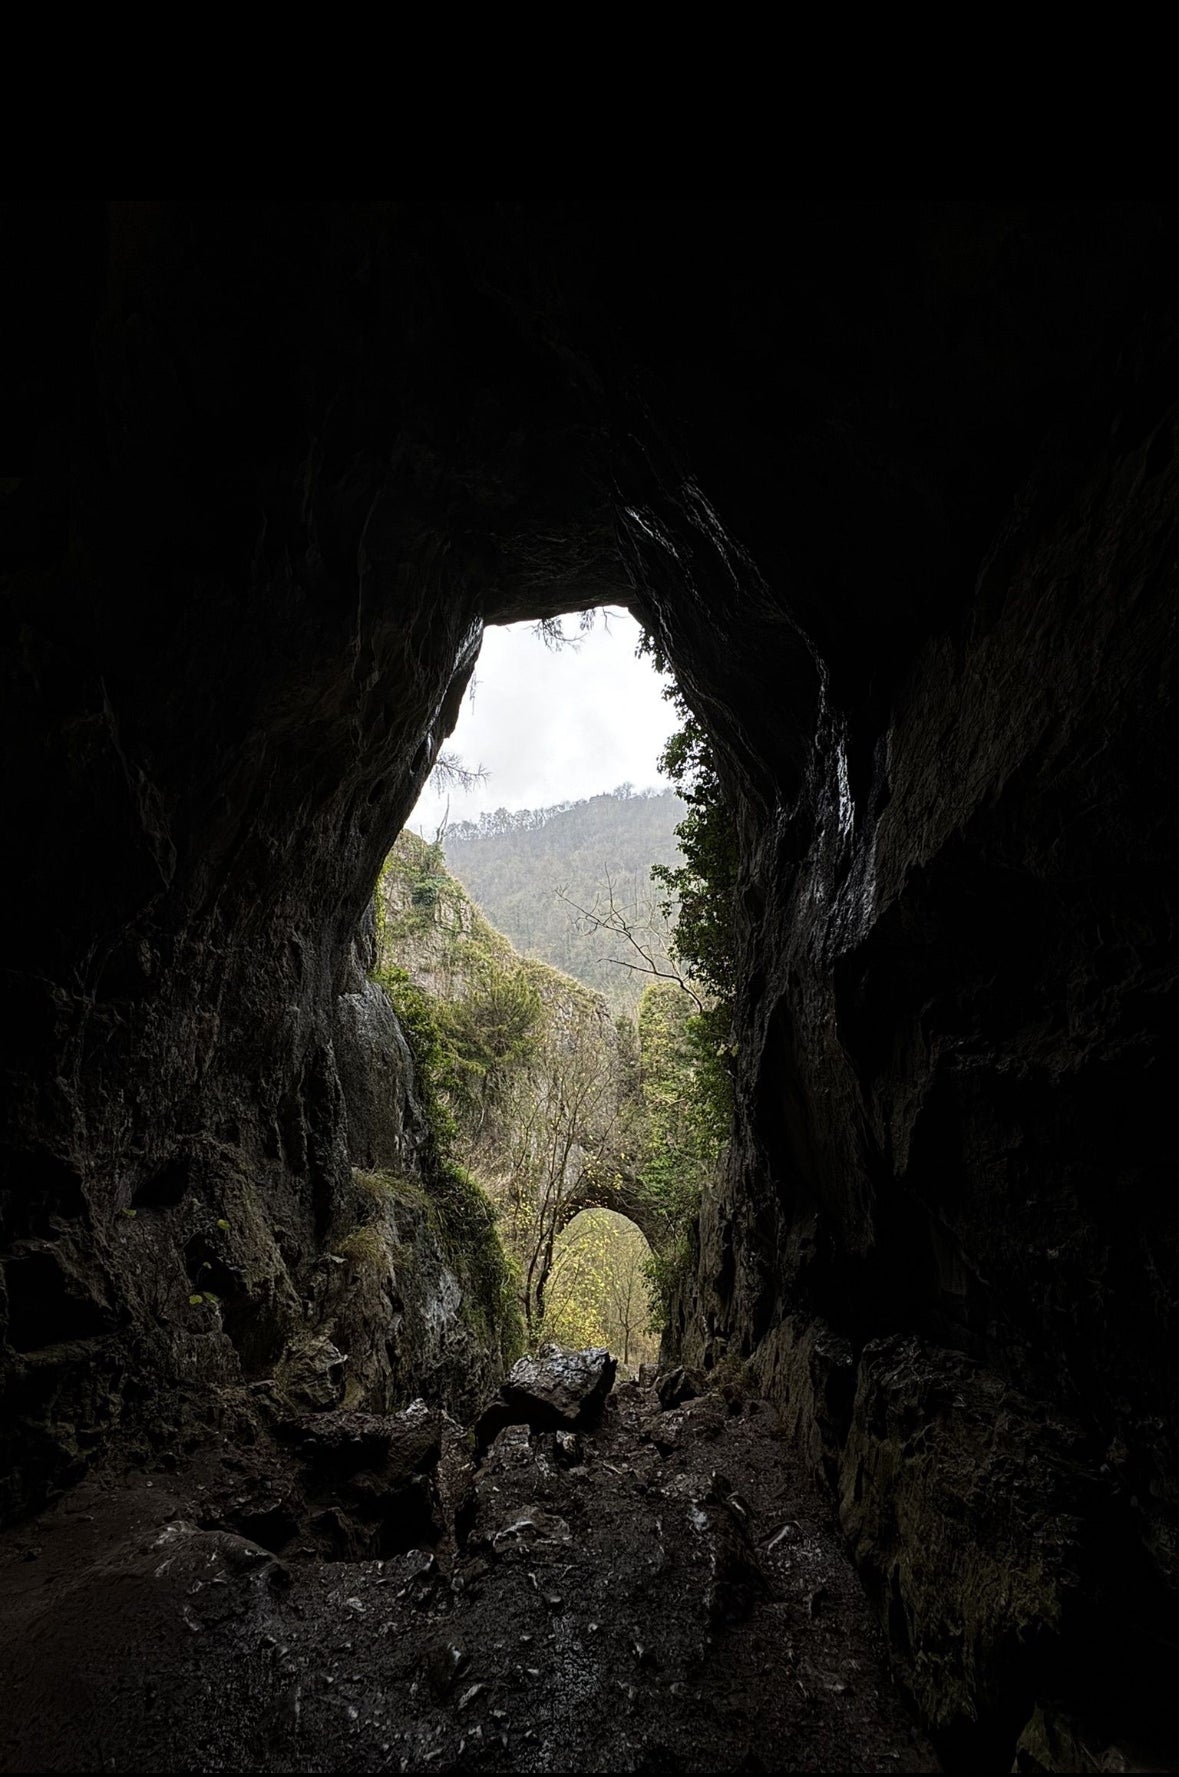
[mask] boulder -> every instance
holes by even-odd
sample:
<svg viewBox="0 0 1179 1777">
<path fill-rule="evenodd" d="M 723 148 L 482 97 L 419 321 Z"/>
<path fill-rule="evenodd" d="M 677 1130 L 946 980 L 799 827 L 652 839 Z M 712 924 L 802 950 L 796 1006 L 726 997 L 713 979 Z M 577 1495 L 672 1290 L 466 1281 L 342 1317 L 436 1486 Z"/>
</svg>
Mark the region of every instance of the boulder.
<svg viewBox="0 0 1179 1777">
<path fill-rule="evenodd" d="M 345 1391 L 345 1368 L 347 1359 L 327 1336 L 308 1334 L 290 1341 L 279 1364 L 276 1379 L 279 1397 L 299 1408 L 326 1412 L 339 1406 Z"/>
<path fill-rule="evenodd" d="M 572 1430 L 597 1422 L 615 1379 L 616 1361 L 604 1347 L 572 1352 L 550 1346 L 535 1357 L 527 1356 L 518 1360 L 499 1390 L 516 1423 L 527 1423 L 537 1429 Z"/>
<path fill-rule="evenodd" d="M 604 1347 L 572 1351 L 549 1345 L 534 1356 L 521 1357 L 501 1385 L 499 1395 L 485 1410 L 476 1427 L 477 1447 L 483 1452 L 506 1425 L 521 1424 L 542 1431 L 571 1431 L 592 1426 L 598 1421 L 614 1381 L 617 1362 Z"/>
<path fill-rule="evenodd" d="M 390 1415 L 374 1415 L 356 1411 L 340 1410 L 306 1418 L 299 1429 L 299 1452 L 314 1476 L 339 1482 L 367 1470 L 393 1486 L 420 1474 L 432 1472 L 439 1460 L 443 1417 L 419 1399 L 403 1411 Z"/>
<path fill-rule="evenodd" d="M 671 1409 L 697 1397 L 705 1391 L 706 1384 L 703 1377 L 697 1372 L 679 1366 L 658 1376 L 655 1383 L 657 1397 L 663 1410 Z"/>
</svg>

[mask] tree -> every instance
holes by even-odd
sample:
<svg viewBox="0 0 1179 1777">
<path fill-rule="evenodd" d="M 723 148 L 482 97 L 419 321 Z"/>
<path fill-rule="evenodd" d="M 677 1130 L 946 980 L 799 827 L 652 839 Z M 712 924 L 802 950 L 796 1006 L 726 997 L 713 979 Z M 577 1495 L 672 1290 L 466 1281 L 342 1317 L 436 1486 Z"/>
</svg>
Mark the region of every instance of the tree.
<svg viewBox="0 0 1179 1777">
<path fill-rule="evenodd" d="M 641 1231 L 624 1216 L 601 1207 L 585 1210 L 558 1234 L 547 1290 L 545 1334 L 568 1346 L 607 1345 L 627 1369 L 657 1357 L 657 1340 L 650 1331 L 651 1289 L 647 1274 L 651 1250 Z"/>
<path fill-rule="evenodd" d="M 694 1001 L 699 1011 L 704 1011 L 704 1004 L 689 979 L 673 964 L 661 939 L 667 936 L 658 931 L 649 914 L 643 921 L 619 905 L 611 876 L 607 871 L 592 905 L 587 908 L 572 898 L 564 888 L 558 890 L 559 897 L 579 915 L 588 930 L 594 930 L 611 939 L 611 947 L 629 949 L 630 956 L 610 956 L 599 959 L 635 973 L 673 982 Z M 665 916 L 669 913 L 669 905 L 665 903 L 662 910 Z"/>
<path fill-rule="evenodd" d="M 522 1307 L 529 1332 L 544 1323 L 547 1285 L 552 1270 L 556 1238 L 570 1217 L 570 1210 L 587 1169 L 613 1169 L 621 1108 L 619 1082 L 603 1008 L 587 995 L 584 1001 L 570 1000 L 564 1020 L 550 1031 L 534 1065 L 513 1079 L 503 1121 L 512 1145 L 507 1156 L 506 1219 L 509 1237 L 522 1265 Z"/>
</svg>

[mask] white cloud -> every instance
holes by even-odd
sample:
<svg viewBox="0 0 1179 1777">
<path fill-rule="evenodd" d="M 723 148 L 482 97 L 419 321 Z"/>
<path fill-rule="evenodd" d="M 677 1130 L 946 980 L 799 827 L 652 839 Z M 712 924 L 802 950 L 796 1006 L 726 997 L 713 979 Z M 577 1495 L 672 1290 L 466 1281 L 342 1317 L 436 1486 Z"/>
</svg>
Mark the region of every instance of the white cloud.
<svg viewBox="0 0 1179 1777">
<path fill-rule="evenodd" d="M 488 778 L 467 793 L 456 785 L 439 790 L 428 785 L 407 824 L 432 837 L 445 813 L 449 798 L 449 820 L 477 819 L 483 811 L 540 807 L 598 794 L 628 781 L 640 789 L 665 783 L 656 762 L 677 721 L 673 708 L 661 695 L 668 681 L 657 676 L 648 658 L 634 656 L 641 630 L 629 614 L 612 611 L 579 638 L 578 647 L 553 651 L 527 623 L 487 630 L 473 683 L 446 751 L 458 754 L 466 767 L 485 767 Z M 565 619 L 566 634 L 576 632 L 577 618 Z"/>
</svg>

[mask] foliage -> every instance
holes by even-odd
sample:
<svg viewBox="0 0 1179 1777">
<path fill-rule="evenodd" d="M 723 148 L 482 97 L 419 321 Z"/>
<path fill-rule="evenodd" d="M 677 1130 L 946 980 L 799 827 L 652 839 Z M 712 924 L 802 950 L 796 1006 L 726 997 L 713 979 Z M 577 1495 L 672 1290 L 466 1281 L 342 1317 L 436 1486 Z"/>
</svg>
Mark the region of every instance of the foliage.
<svg viewBox="0 0 1179 1777">
<path fill-rule="evenodd" d="M 442 1094 L 450 1080 L 453 1057 L 439 1024 L 431 996 L 410 979 L 408 972 L 391 964 L 379 964 L 374 977 L 387 993 L 413 1056 L 420 1100 L 433 1138 L 440 1151 L 449 1151 L 457 1132 L 456 1121 Z"/>
<path fill-rule="evenodd" d="M 636 793 L 624 785 L 608 794 L 540 810 L 499 811 L 450 827 L 443 836 L 447 864 L 495 924 L 522 954 L 542 959 L 604 996 L 613 1013 L 634 1012 L 644 979 L 608 959 L 613 948 L 596 929 L 576 915 L 569 903 L 591 907 L 604 880 L 610 879 L 618 906 L 633 926 L 648 928 L 658 954 L 666 956 L 669 922 L 649 884 L 651 863 L 674 864 L 680 856 L 673 829 L 685 806 L 673 792 Z"/>
<path fill-rule="evenodd" d="M 613 1173 L 621 1104 L 618 1075 L 609 1038 L 613 1033 L 600 1001 L 576 990 L 562 997 L 534 1066 L 514 1080 L 502 1123 L 497 1169 L 503 1179 L 505 1225 L 522 1269 L 522 1302 L 527 1326 L 536 1337 L 545 1321 L 547 1288 L 557 1241 L 585 1175 L 591 1168 Z"/>
<path fill-rule="evenodd" d="M 354 1182 L 380 1205 L 392 1203 L 395 1199 L 395 1193 L 388 1175 L 380 1172 L 370 1172 L 354 1168 L 352 1175 Z"/>
<path fill-rule="evenodd" d="M 468 993 L 458 1000 L 438 1002 L 435 1019 L 448 1051 L 448 1085 L 452 1093 L 466 1094 L 499 1087 L 508 1071 L 527 1062 L 535 1052 L 542 1013 L 540 995 L 525 971 L 484 966 Z"/>
<path fill-rule="evenodd" d="M 649 1290 L 649 1310 L 648 1331 L 661 1336 L 673 1320 L 676 1303 L 693 1271 L 695 1256 L 691 1225 L 685 1224 L 678 1229 L 674 1242 L 651 1252 L 643 1267 Z"/>
<path fill-rule="evenodd" d="M 697 985 L 722 1005 L 729 1005 L 735 973 L 734 912 L 738 862 L 736 829 L 725 798 L 709 736 L 677 698 L 685 724 L 667 743 L 660 765 L 679 789 L 688 811 L 677 827 L 683 861 L 675 865 L 654 864 L 651 877 L 668 891 L 662 910 L 675 921 L 671 954 L 688 967 Z"/>
<path fill-rule="evenodd" d="M 386 861 L 378 891 L 378 980 L 388 988 L 401 1020 L 417 1028 L 417 1047 L 426 1055 L 425 1068 L 441 1099 L 438 1109 L 462 1119 L 480 1118 L 487 1102 L 498 1094 L 509 1071 L 525 1063 L 534 1051 L 542 1016 L 541 998 L 529 971 L 507 941 L 490 927 L 445 867 L 440 847 L 404 831 Z M 401 969 L 392 957 L 405 958 L 409 966 Z"/>
<path fill-rule="evenodd" d="M 643 1149 L 639 1169 L 642 1189 L 666 1231 L 647 1261 L 645 1271 L 651 1294 L 651 1328 L 661 1330 L 671 1322 L 674 1304 L 692 1268 L 694 1233 L 701 1197 L 718 1171 L 727 1138 L 731 1113 L 731 1089 L 724 1057 L 718 1057 L 710 1027 L 714 1007 L 700 1014 L 676 986 L 660 982 L 648 985 L 639 1008 L 640 1090 L 644 1113 Z"/>
<path fill-rule="evenodd" d="M 433 1141 L 424 1203 L 428 1217 L 461 1281 L 465 1316 L 484 1344 L 498 1349 L 507 1363 L 523 1346 L 516 1276 L 498 1235 L 494 1205 L 456 1159 L 459 1124 L 451 1100 L 463 1098 L 464 1058 L 439 1014 L 439 1003 L 411 979 L 407 971 L 389 962 L 381 939 L 375 978 L 388 994 L 413 1057 L 419 1097 Z M 506 1027 L 493 1010 L 490 1027 L 501 1048 Z M 521 997 L 516 1003 L 513 1041 L 520 1042 L 521 1008 L 529 1003 Z M 503 1061 L 503 1054 L 483 1054 L 487 1070 Z M 363 1180 L 381 1179 L 391 1189 L 387 1176 L 367 1174 Z M 386 936 L 378 913 L 378 932 Z"/>
<path fill-rule="evenodd" d="M 504 1362 L 511 1363 L 525 1347 L 520 1313 L 518 1269 L 505 1251 L 497 1229 L 497 1210 L 476 1180 L 457 1162 L 447 1159 L 432 1175 L 427 1214 L 463 1285 L 466 1317 L 484 1345 L 499 1349 Z"/>
<path fill-rule="evenodd" d="M 651 1324 L 653 1308 L 647 1270 L 652 1254 L 645 1238 L 632 1222 L 606 1208 L 585 1209 L 558 1236 L 549 1280 L 547 1310 L 541 1334 L 567 1346 L 607 1345 L 627 1369 L 657 1357 L 657 1340 L 653 1338 Z"/>
<path fill-rule="evenodd" d="M 451 884 L 440 844 L 427 842 L 415 836 L 410 844 L 399 843 L 387 859 L 381 876 L 397 878 L 406 888 L 406 904 L 398 920 L 401 930 L 396 932 L 388 928 L 389 915 L 386 895 L 379 895 L 377 902 L 379 940 L 382 948 L 395 936 L 404 936 L 407 930 L 428 931 L 435 922 L 436 910 Z"/>
<path fill-rule="evenodd" d="M 683 856 L 677 865 L 654 864 L 651 877 L 668 891 L 662 910 L 674 923 L 670 954 L 689 972 L 702 1001 L 693 1015 L 676 1015 L 665 1031 L 672 1001 L 645 997 L 648 1052 L 661 1055 L 667 1083 L 665 1089 L 648 1088 L 652 1106 L 652 1144 L 645 1173 L 652 1191 L 678 1193 L 680 1222 L 696 1211 L 688 1208 L 689 1182 L 696 1195 L 719 1164 L 732 1120 L 732 987 L 737 977 L 736 911 L 739 853 L 737 834 L 712 741 L 673 683 L 667 692 L 683 723 L 669 741 L 660 762 L 688 809 L 676 830 Z M 643 645 L 661 672 L 670 665 L 649 635 Z"/>
<path fill-rule="evenodd" d="M 388 1254 L 388 1248 L 378 1228 L 370 1223 L 352 1231 L 338 1245 L 339 1254 L 361 1268 L 370 1269 L 382 1265 Z"/>
<path fill-rule="evenodd" d="M 702 1190 L 714 1175 L 728 1130 L 728 1109 L 710 1076 L 716 1060 L 700 1042 L 701 1015 L 675 986 L 655 982 L 647 987 L 639 1008 L 640 1091 L 645 1114 L 644 1145 L 640 1168 L 644 1191 L 667 1223 L 680 1227 L 696 1214 Z"/>
</svg>

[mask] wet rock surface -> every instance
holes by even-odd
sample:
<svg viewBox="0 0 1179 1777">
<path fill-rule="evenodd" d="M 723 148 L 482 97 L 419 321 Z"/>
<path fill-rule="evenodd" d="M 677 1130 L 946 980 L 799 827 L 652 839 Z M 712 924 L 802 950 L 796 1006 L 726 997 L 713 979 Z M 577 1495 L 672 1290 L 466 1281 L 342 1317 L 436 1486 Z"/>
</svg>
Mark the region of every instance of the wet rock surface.
<svg viewBox="0 0 1179 1777">
<path fill-rule="evenodd" d="M 934 1771 L 939 1767 L 888 1672 L 882 1638 L 824 1504 L 783 1444 L 773 1409 L 732 1385 L 663 1411 L 653 1390 L 628 1382 L 613 1392 L 595 1430 L 537 1432 L 525 1424 L 504 1427 L 477 1468 L 466 1436 L 419 1411 L 384 1423 L 363 1415 L 320 1418 L 298 1461 L 352 1483 L 358 1475 L 427 1474 L 438 1521 L 437 1542 L 380 1558 L 324 1560 L 291 1536 L 282 1555 L 213 1523 L 220 1501 L 279 1483 L 284 1454 L 276 1448 L 208 1447 L 179 1473 L 95 1478 L 6 1544 L 0 1557 L 0 1667 L 6 1704 L 0 1756 L 4 1770 L 707 1771 Z"/>
<path fill-rule="evenodd" d="M 535 1429 L 570 1433 L 598 1422 L 614 1380 L 617 1362 L 604 1347 L 572 1352 L 549 1346 L 538 1354 L 520 1358 L 501 1384 L 498 1396 L 482 1414 L 476 1429 L 478 1448 L 483 1451 L 507 1425 L 522 1424 Z"/>
</svg>

